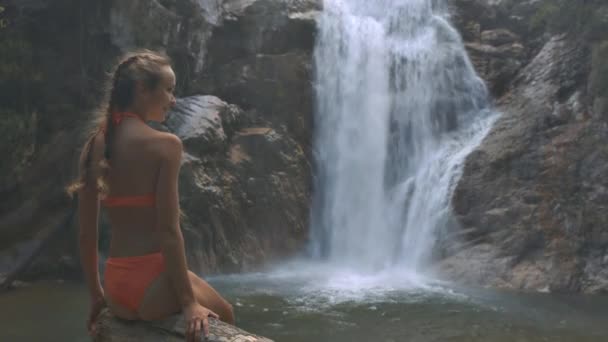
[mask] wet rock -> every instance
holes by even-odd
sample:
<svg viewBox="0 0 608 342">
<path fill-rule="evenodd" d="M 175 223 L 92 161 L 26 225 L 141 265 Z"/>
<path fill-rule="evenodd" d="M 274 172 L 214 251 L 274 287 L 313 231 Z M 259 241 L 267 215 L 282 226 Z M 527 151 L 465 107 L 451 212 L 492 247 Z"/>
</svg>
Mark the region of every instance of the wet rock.
<svg viewBox="0 0 608 342">
<path fill-rule="evenodd" d="M 223 25 L 215 30 L 210 45 L 210 51 L 214 51 L 211 64 L 227 62 L 231 59 L 258 54 L 282 54 L 294 50 L 312 51 L 315 36 L 310 34 L 315 31 L 315 19 L 321 7 L 321 0 L 228 0 L 223 3 Z"/>
<path fill-rule="evenodd" d="M 107 27 L 103 28 L 108 31 L 112 45 L 122 52 L 130 51 L 134 49 L 144 48 L 165 51 L 170 55 L 173 61 L 173 66 L 178 76 L 178 86 L 186 90 L 190 88 L 192 83 L 202 76 L 203 69 L 207 62 L 208 42 L 216 26 L 222 24 L 221 2 L 186 0 L 165 2 L 159 1 L 144 1 L 136 0 L 134 1 L 112 3 L 109 9 Z"/>
<path fill-rule="evenodd" d="M 93 340 L 97 342 L 149 341 L 178 342 L 184 341 L 185 335 L 185 324 L 183 320 L 183 315 L 177 314 L 161 321 L 148 322 L 134 321 L 127 321 L 115 318 L 108 310 L 104 310 L 99 317 L 97 322 L 97 326 L 99 333 Z M 206 339 L 202 338 L 201 341 L 218 342 L 273 342 L 270 339 L 252 334 L 243 330 L 215 319 L 209 319 L 209 337 Z"/>
<path fill-rule="evenodd" d="M 608 166 L 608 150 L 603 148 L 602 141 L 608 137 L 608 128 L 592 110 L 585 92 L 591 57 L 585 42 L 557 36 L 549 40 L 531 62 L 521 70 L 513 80 L 511 89 L 498 103 L 502 115 L 477 150 L 468 157 L 463 173 L 452 199 L 453 207 L 464 232 L 459 249 L 441 264 L 446 273 L 466 282 L 524 290 L 545 290 L 557 292 L 607 292 L 608 280 L 601 268 L 607 244 L 605 229 L 608 219 L 600 201 L 595 200 L 607 186 L 606 179 L 594 170 L 605 170 Z"/>
<path fill-rule="evenodd" d="M 480 37 L 481 43 L 490 45 L 497 46 L 519 42 L 520 40 L 518 36 L 512 32 L 506 29 L 497 29 L 493 30 L 488 30 L 481 32 Z"/>
<path fill-rule="evenodd" d="M 481 33 L 481 42 L 464 43 L 473 64 L 480 75 L 486 80 L 492 91 L 495 95 L 499 95 L 504 92 L 515 75 L 521 68 L 526 57 L 526 49 L 519 41 L 515 41 L 518 37 L 506 30 L 497 30 L 493 31 L 485 31 Z"/>
<path fill-rule="evenodd" d="M 176 106 L 168 113 L 167 119 L 164 123 L 170 131 L 174 132 L 181 139 L 188 151 L 197 155 L 202 155 L 207 152 L 220 151 L 224 149 L 227 145 L 227 141 L 233 133 L 231 130 L 242 116 L 242 111 L 236 105 L 230 105 L 218 98 L 213 96 L 193 96 L 177 100 Z M 227 127 L 226 131 L 223 127 Z"/>
<path fill-rule="evenodd" d="M 312 100 L 312 88 L 310 84 L 312 78 L 311 63 L 312 57 L 309 52 L 295 51 L 278 55 L 270 55 L 258 54 L 246 58 L 234 60 L 215 68 L 206 80 L 211 83 L 209 92 L 213 92 L 219 96 L 246 109 L 254 108 L 264 114 L 259 121 L 264 122 L 271 121 L 285 126 L 294 137 L 305 146 L 310 144 L 311 138 L 313 105 Z"/>
<path fill-rule="evenodd" d="M 214 96 L 195 96 L 179 100 L 177 105 L 169 115 L 166 123 L 167 129 L 175 133 L 183 139 L 185 152 L 180 179 L 180 194 L 183 213 L 182 227 L 185 233 L 191 264 L 194 269 L 202 272 L 235 271 L 248 270 L 274 259 L 295 253 L 301 246 L 305 236 L 309 197 L 309 166 L 302 149 L 298 143 L 280 128 L 250 126 L 246 114 L 235 105 L 230 105 Z"/>
<path fill-rule="evenodd" d="M 199 84 L 201 92 L 214 94 L 247 110 L 254 108 L 265 115 L 259 118 L 261 122 L 269 120 L 285 126 L 295 136 L 297 141 L 309 147 L 312 127 L 312 54 L 316 29 L 315 19 L 321 7 L 321 0 L 256 0 L 252 1 L 232 0 L 224 3 L 224 24 L 216 29 L 209 43 L 209 60 L 205 77 L 201 78 Z"/>
<path fill-rule="evenodd" d="M 484 0 L 452 0 L 448 2 L 453 10 L 454 15 L 452 20 L 459 29 L 465 42 L 465 46 L 478 73 L 487 83 L 493 95 L 499 97 L 507 91 L 517 73 L 530 61 L 531 55 L 538 52 L 539 44 L 543 44 L 546 40 L 537 32 L 531 32 L 530 22 L 537 11 L 538 4 L 521 0 L 492 1 Z"/>
</svg>

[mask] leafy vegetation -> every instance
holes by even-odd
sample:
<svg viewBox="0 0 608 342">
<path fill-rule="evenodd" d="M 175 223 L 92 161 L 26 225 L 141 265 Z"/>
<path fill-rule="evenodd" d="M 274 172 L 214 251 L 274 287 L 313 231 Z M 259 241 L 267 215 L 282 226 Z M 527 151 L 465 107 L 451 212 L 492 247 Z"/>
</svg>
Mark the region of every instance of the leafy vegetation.
<svg viewBox="0 0 608 342">
<path fill-rule="evenodd" d="M 33 152 L 35 135 L 34 129 L 36 117 L 18 112 L 8 109 L 0 109 L 0 135 L 3 139 L 0 139 L 0 155 L 4 159 L 0 166 L 0 178 L 18 174 L 27 163 Z"/>
<path fill-rule="evenodd" d="M 608 7 L 605 0 L 543 0 L 540 5 L 535 15 L 531 18 L 530 25 L 533 30 L 547 30 L 553 33 L 569 33 L 584 34 L 593 40 L 602 40 L 608 38 Z"/>
<path fill-rule="evenodd" d="M 553 33 L 563 33 L 575 35 L 579 38 L 589 42 L 593 51 L 591 77 L 591 90 L 593 95 L 603 97 L 608 96 L 608 3 L 604 0 L 542 0 L 535 15 L 531 18 L 530 25 L 531 29 Z"/>
</svg>

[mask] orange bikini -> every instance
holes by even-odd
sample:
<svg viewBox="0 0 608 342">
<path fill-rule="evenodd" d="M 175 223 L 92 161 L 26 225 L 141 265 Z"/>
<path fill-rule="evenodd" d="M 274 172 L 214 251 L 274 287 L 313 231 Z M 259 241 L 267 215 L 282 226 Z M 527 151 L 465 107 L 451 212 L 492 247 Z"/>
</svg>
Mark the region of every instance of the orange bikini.
<svg viewBox="0 0 608 342">
<path fill-rule="evenodd" d="M 143 207 L 154 206 L 156 201 L 155 194 L 148 194 L 150 195 L 130 196 L 120 196 L 122 197 L 114 196 L 107 196 L 104 200 L 100 201 L 104 204 L 105 207 L 132 206 L 130 207 Z"/>
<path fill-rule="evenodd" d="M 147 288 L 165 269 L 165 264 L 163 255 L 159 252 L 158 253 L 127 257 L 112 257 L 107 259 L 105 264 L 104 281 L 104 287 L 107 295 L 115 302 L 135 312 L 137 312 L 145 294 Z"/>
<path fill-rule="evenodd" d="M 165 262 L 161 252 L 137 256 L 125 257 L 111 257 L 106 260 L 104 275 L 104 287 L 108 295 L 117 303 L 135 312 L 137 312 L 142 300 L 149 285 L 153 281 L 165 270 Z M 106 207 L 154 207 L 156 202 L 155 193 L 145 195 L 125 196 L 108 196 L 100 202 Z M 112 123 L 117 126 L 125 116 L 134 117 L 144 122 L 141 118 L 135 114 L 124 112 L 117 112 L 112 114 Z"/>
</svg>

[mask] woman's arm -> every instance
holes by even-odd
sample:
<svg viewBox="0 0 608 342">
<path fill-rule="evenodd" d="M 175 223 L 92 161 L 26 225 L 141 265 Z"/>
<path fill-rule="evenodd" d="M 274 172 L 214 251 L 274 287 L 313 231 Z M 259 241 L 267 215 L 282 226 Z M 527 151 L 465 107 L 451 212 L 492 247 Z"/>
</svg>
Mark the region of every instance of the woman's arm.
<svg viewBox="0 0 608 342">
<path fill-rule="evenodd" d="M 178 179 L 183 149 L 182 143 L 174 134 L 165 135 L 160 148 L 161 162 L 156 194 L 157 222 L 161 248 L 167 266 L 166 269 L 173 286 L 180 305 L 184 308 L 196 303 L 192 287 L 190 282 L 185 254 L 184 241 L 179 222 L 179 208 Z"/>
<path fill-rule="evenodd" d="M 205 336 L 208 336 L 208 317 L 220 318 L 217 314 L 200 305 L 195 298 L 188 272 L 183 237 L 179 223 L 179 208 L 178 179 L 183 149 L 182 143 L 177 136 L 168 133 L 161 146 L 161 163 L 156 194 L 157 222 L 161 248 L 166 264 L 166 270 L 175 291 L 176 296 L 183 311 L 186 323 L 186 341 L 199 341 L 201 328 L 203 329 Z"/>
<path fill-rule="evenodd" d="M 96 330 L 95 321 L 102 308 L 105 306 L 104 293 L 100 281 L 98 266 L 98 228 L 99 206 L 99 195 L 96 184 L 96 180 L 98 175 L 98 169 L 96 166 L 101 157 L 103 141 L 101 135 L 97 135 L 91 142 L 90 152 L 88 148 L 83 149 L 80 158 L 80 172 L 82 175 L 85 158 L 90 153 L 91 166 L 87 175 L 87 182 L 78 192 L 79 241 L 80 258 L 91 301 L 91 305 L 88 318 L 86 324 L 90 335 L 96 335 Z"/>
<path fill-rule="evenodd" d="M 92 300 L 103 298 L 103 291 L 100 280 L 98 268 L 98 217 L 99 207 L 97 189 L 91 189 L 92 185 L 88 185 L 78 193 L 79 216 L 79 237 L 80 259 L 89 293 Z"/>
<path fill-rule="evenodd" d="M 99 194 L 96 185 L 97 171 L 95 166 L 100 157 L 102 149 L 100 145 L 100 134 L 92 141 L 90 162 L 92 166 L 89 170 L 89 178 L 84 187 L 79 190 L 78 195 L 79 238 L 80 259 L 89 293 L 92 301 L 97 301 L 103 298 L 103 290 L 100 281 L 98 266 L 98 228 L 99 206 Z M 86 147 L 80 157 L 80 172 L 82 172 L 82 166 L 86 157 L 87 150 Z"/>
</svg>

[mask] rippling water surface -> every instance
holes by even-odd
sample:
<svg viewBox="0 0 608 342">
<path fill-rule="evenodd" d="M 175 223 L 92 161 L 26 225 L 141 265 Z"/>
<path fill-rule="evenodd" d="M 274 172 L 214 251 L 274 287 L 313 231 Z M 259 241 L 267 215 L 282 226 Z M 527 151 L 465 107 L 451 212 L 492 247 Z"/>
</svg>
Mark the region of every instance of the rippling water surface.
<svg viewBox="0 0 608 342">
<path fill-rule="evenodd" d="M 244 275 L 211 278 L 210 282 L 235 305 L 238 325 L 247 330 L 281 341 L 332 341 L 336 342 L 357 341 L 455 341 L 517 341 L 525 342 L 548 341 L 577 341 L 604 342 L 608 340 L 608 297 L 565 296 L 550 294 L 533 294 L 527 295 L 476 289 L 463 290 L 444 283 L 425 283 L 417 276 L 396 278 L 386 274 L 366 276 L 324 270 L 317 265 L 309 267 L 300 264 L 286 270 Z M 84 328 L 88 297 L 83 284 L 63 283 L 40 283 L 0 295 L 0 341 L 88 341 Z"/>
</svg>

